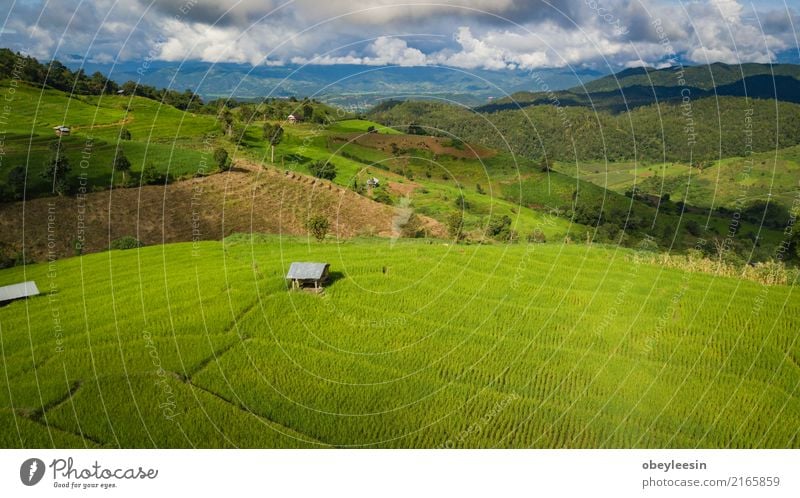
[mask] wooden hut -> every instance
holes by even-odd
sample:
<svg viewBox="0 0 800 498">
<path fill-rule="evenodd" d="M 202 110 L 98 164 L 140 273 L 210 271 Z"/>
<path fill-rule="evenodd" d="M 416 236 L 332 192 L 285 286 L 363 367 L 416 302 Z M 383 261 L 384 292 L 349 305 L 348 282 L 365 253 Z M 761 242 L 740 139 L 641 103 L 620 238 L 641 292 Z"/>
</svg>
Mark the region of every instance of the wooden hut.
<svg viewBox="0 0 800 498">
<path fill-rule="evenodd" d="M 291 289 L 297 290 L 301 289 L 319 292 L 323 291 L 323 286 L 327 281 L 329 274 L 329 269 L 330 265 L 327 263 L 305 262 L 292 262 L 285 278 L 291 282 Z"/>
</svg>

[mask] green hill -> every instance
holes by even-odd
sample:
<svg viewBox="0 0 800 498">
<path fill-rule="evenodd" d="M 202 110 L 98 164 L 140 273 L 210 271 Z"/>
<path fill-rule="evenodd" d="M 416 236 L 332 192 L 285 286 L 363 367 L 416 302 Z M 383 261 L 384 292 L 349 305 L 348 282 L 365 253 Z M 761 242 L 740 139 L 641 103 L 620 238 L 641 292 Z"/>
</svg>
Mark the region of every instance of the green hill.
<svg viewBox="0 0 800 498">
<path fill-rule="evenodd" d="M 796 80 L 800 85 L 800 66 L 792 64 L 766 64 L 750 63 L 736 64 L 714 63 L 709 65 L 689 66 L 677 66 L 659 69 L 651 68 L 635 68 L 627 69 L 615 74 L 598 78 L 583 85 L 574 87 L 569 90 L 576 93 L 589 92 L 611 92 L 621 88 L 637 86 L 676 87 L 688 87 L 709 90 L 738 82 L 745 78 L 756 76 L 765 76 L 788 77 Z"/>
<path fill-rule="evenodd" d="M 209 172 L 216 169 L 211 156 L 212 149 L 204 142 L 217 132 L 218 126 L 214 117 L 209 115 L 193 115 L 145 97 L 121 95 L 71 95 L 57 90 L 37 88 L 28 84 L 19 84 L 8 107 L 8 123 L 3 143 L 3 154 L 0 160 L 0 178 L 7 187 L 9 174 L 14 168 L 21 167 L 26 171 L 26 194 L 28 198 L 52 194 L 52 179 L 43 178 L 42 174 L 52 153 L 49 146 L 58 139 L 52 127 L 64 125 L 70 127 L 70 135 L 60 138 L 62 148 L 71 168 L 69 182 L 72 190 L 77 189 L 79 175 L 85 175 L 88 185 L 96 189 L 108 188 L 112 183 L 112 165 L 118 145 L 129 159 L 134 176 L 138 175 L 147 163 L 153 165 L 159 173 L 173 177 L 192 176 L 204 163 Z M 122 129 L 130 131 L 130 140 L 120 139 Z M 119 185 L 123 177 L 118 171 L 113 183 Z M 4 194 L 6 201 L 14 196 L 7 189 Z"/>
<path fill-rule="evenodd" d="M 708 98 L 693 101 L 689 110 L 672 103 L 646 106 L 618 114 L 577 106 L 557 107 L 550 105 L 537 105 L 518 110 L 508 110 L 485 114 L 478 114 L 462 107 L 430 102 L 414 102 L 392 103 L 376 107 L 369 117 L 390 126 L 406 127 L 411 123 L 456 136 L 465 141 L 502 150 L 510 150 L 521 156 L 539 160 L 545 157 L 552 161 L 674 161 L 691 162 L 745 155 L 747 151 L 762 152 L 793 146 L 800 143 L 800 105 L 766 100 L 726 97 L 718 99 Z"/>
<path fill-rule="evenodd" d="M 800 103 L 800 66 L 789 64 L 753 64 L 731 65 L 716 63 L 704 66 L 676 66 L 662 69 L 646 68 L 631 68 L 612 75 L 602 77 L 571 89 L 552 92 L 521 91 L 488 104 L 475 107 L 478 112 L 494 112 L 557 103 L 564 106 L 578 106 L 617 113 L 631 110 L 639 107 L 668 102 L 683 103 L 686 98 L 694 101 L 705 98 L 732 97 L 748 97 L 752 99 L 773 99 L 786 102 Z"/>
<path fill-rule="evenodd" d="M 798 340 L 800 308 L 791 288 L 668 269 L 640 261 L 633 251 L 613 247 L 574 245 L 458 246 L 411 241 L 360 240 L 309 245 L 305 239 L 232 237 L 225 243 L 180 244 L 107 253 L 0 271 L 0 285 L 30 278 L 52 293 L 0 308 L 4 366 L 0 399 L 3 447 L 292 447 L 309 446 L 430 447 L 626 447 L 797 448 L 800 407 L 796 393 L 800 380 Z M 322 296 L 286 290 L 283 277 L 290 261 L 330 261 L 334 281 Z"/>
</svg>

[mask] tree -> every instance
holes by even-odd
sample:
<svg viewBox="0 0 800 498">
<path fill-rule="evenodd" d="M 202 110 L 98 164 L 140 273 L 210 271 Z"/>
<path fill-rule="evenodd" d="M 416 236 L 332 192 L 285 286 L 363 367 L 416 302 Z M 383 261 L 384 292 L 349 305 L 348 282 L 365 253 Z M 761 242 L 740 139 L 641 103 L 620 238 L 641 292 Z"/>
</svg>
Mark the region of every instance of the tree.
<svg viewBox="0 0 800 498">
<path fill-rule="evenodd" d="M 504 215 L 500 217 L 492 217 L 487 225 L 486 232 L 487 235 L 498 240 L 510 240 L 516 237 L 516 233 L 511 229 L 512 221 L 508 215 Z"/>
<path fill-rule="evenodd" d="M 224 134 L 229 137 L 233 136 L 234 130 L 234 123 L 235 119 L 233 115 L 227 107 L 228 106 L 223 106 L 218 115 L 218 119 L 222 127 Z"/>
<path fill-rule="evenodd" d="M 311 121 L 313 117 L 314 110 L 312 106 L 309 104 L 304 104 L 302 110 L 303 108 L 303 119 L 306 121 Z"/>
<path fill-rule="evenodd" d="M 213 154 L 214 160 L 221 172 L 222 171 L 226 171 L 230 169 L 231 163 L 229 159 L 228 153 L 223 147 L 219 147 L 215 149 Z"/>
<path fill-rule="evenodd" d="M 26 172 L 25 168 L 21 166 L 17 166 L 10 171 L 7 178 L 9 187 L 10 187 L 13 198 L 18 200 L 24 197 L 26 181 Z"/>
<path fill-rule="evenodd" d="M 337 173 L 336 168 L 334 164 L 330 162 L 319 161 L 315 161 L 308 166 L 311 173 L 315 177 L 332 181 L 336 177 Z"/>
<path fill-rule="evenodd" d="M 120 131 L 120 140 L 124 140 L 128 141 L 132 139 L 131 133 L 128 129 L 123 127 Z"/>
<path fill-rule="evenodd" d="M 45 179 L 52 180 L 52 191 L 60 196 L 65 195 L 68 185 L 66 180 L 71 169 L 68 159 L 65 154 L 60 140 L 56 140 L 50 143 L 50 157 L 41 176 Z"/>
<path fill-rule="evenodd" d="M 327 218 L 323 215 L 315 215 L 307 220 L 306 227 L 313 236 L 319 241 L 323 241 L 329 229 L 330 224 Z"/>
<path fill-rule="evenodd" d="M 461 211 L 453 211 L 447 216 L 446 223 L 447 227 L 449 236 L 453 238 L 457 241 L 463 237 L 463 217 Z"/>
<path fill-rule="evenodd" d="M 407 129 L 407 133 L 411 135 L 425 135 L 426 133 L 423 127 L 416 123 L 417 122 L 413 122 L 409 124 Z"/>
<path fill-rule="evenodd" d="M 123 185 L 126 184 L 126 177 L 127 173 L 131 170 L 131 163 L 125 155 L 121 147 L 118 147 L 115 152 L 113 167 L 114 171 L 118 171 L 122 173 L 123 177 Z"/>
<path fill-rule="evenodd" d="M 271 147 L 271 162 L 274 163 L 274 151 L 275 147 L 281 142 L 284 132 L 283 128 L 278 124 L 273 124 L 268 122 L 264 124 L 263 131 L 263 135 L 265 140 L 267 140 Z"/>
<path fill-rule="evenodd" d="M 141 173 L 140 180 L 141 184 L 146 185 L 152 185 L 156 184 L 163 183 L 164 177 L 156 167 L 151 163 L 147 163 L 144 167 Z"/>
</svg>

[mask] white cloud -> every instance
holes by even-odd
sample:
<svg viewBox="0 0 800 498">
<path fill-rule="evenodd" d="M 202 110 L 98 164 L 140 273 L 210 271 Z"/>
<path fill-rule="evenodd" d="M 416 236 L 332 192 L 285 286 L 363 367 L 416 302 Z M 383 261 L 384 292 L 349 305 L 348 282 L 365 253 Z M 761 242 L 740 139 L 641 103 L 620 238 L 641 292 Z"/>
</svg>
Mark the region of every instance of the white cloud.
<svg viewBox="0 0 800 498">
<path fill-rule="evenodd" d="M 427 64 L 427 56 L 417 49 L 409 47 L 406 41 L 401 39 L 383 36 L 377 39 L 372 43 L 371 48 L 375 55 L 375 62 L 382 64 L 394 64 L 402 66 L 421 66 Z"/>
<path fill-rule="evenodd" d="M 296 64 L 317 64 L 322 65 L 345 64 L 358 64 L 374 66 L 385 65 L 414 66 L 421 66 L 429 64 L 428 58 L 424 53 L 417 49 L 409 46 L 405 40 L 398 38 L 386 36 L 381 36 L 374 40 L 368 47 L 367 51 L 372 56 L 359 56 L 352 52 L 344 56 L 316 55 L 308 58 L 300 56 L 294 57 L 290 60 Z"/>
<path fill-rule="evenodd" d="M 24 48 L 40 58 L 85 54 L 89 59 L 106 60 L 140 58 L 152 50 L 163 60 L 201 59 L 208 61 L 230 61 L 272 65 L 286 62 L 326 64 L 402 65 L 444 64 L 465 69 L 494 69 L 608 65 L 614 68 L 635 65 L 663 65 L 668 57 L 650 22 L 658 17 L 671 47 L 684 59 L 694 63 L 751 61 L 765 62 L 795 46 L 795 33 L 789 20 L 797 12 L 776 11 L 762 12 L 766 33 L 760 29 L 751 5 L 741 0 L 690 0 L 681 5 L 667 0 L 602 0 L 603 13 L 581 0 L 518 0 L 375 0 L 367 5 L 360 0 L 195 0 L 157 0 L 149 11 L 150 0 L 123 3 L 110 0 L 45 2 L 41 0 L 17 2 L 0 36 L 0 45 Z"/>
<path fill-rule="evenodd" d="M 440 64 L 469 69 L 481 68 L 498 70 L 508 68 L 509 64 L 506 60 L 508 54 L 503 49 L 491 45 L 485 41 L 475 38 L 472 34 L 470 28 L 466 26 L 462 26 L 458 30 L 455 36 L 455 40 L 460 46 L 461 50 L 454 53 L 443 52 L 436 57 Z"/>
</svg>

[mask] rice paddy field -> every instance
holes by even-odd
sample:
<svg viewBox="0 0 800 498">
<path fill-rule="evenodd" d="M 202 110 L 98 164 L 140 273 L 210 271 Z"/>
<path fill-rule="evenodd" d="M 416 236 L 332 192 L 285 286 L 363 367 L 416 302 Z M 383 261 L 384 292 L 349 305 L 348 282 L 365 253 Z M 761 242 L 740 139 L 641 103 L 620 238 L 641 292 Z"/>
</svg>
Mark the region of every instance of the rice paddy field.
<svg viewBox="0 0 800 498">
<path fill-rule="evenodd" d="M 275 236 L 231 236 L 223 242 L 186 243 L 100 253 L 0 271 L 0 285 L 34 279 L 44 294 L 0 307 L 0 410 L 2 447 L 413 447 L 592 448 L 625 447 L 800 448 L 800 304 L 795 287 L 762 285 L 748 281 L 662 268 L 641 262 L 635 251 L 616 247 L 554 244 L 454 245 L 439 241 L 368 239 L 318 242 Z M 291 261 L 325 261 L 331 264 L 331 281 L 322 295 L 288 290 L 283 277 Z"/>
</svg>

